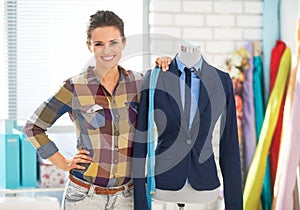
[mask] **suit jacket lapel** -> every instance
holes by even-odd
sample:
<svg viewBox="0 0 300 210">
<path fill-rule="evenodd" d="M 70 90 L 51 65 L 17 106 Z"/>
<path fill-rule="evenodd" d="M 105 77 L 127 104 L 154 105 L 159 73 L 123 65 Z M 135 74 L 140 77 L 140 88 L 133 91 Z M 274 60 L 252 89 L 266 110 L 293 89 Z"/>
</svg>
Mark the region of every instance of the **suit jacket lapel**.
<svg viewBox="0 0 300 210">
<path fill-rule="evenodd" d="M 169 65 L 169 70 L 165 72 L 161 72 L 161 84 L 165 87 L 161 90 L 165 90 L 168 94 L 168 96 L 172 109 L 173 109 L 176 116 L 181 123 L 183 127 L 187 132 L 188 130 L 188 125 L 183 115 L 183 106 L 181 100 L 180 88 L 179 75 L 177 64 L 175 59 L 173 59 L 173 60 L 170 66 Z M 178 113 L 178 109 L 174 109 L 177 105 L 181 113 Z M 172 103 L 175 99 L 176 103 L 177 104 Z"/>
<path fill-rule="evenodd" d="M 217 74 L 216 70 L 203 59 L 203 62 L 201 70 L 197 72 L 198 75 L 201 80 L 200 89 L 200 95 L 198 104 L 199 110 L 199 114 L 201 114 L 204 110 L 208 103 L 210 98 L 212 97 L 214 87 L 216 83 Z"/>
<path fill-rule="evenodd" d="M 215 69 L 211 65 L 207 64 L 205 60 L 203 58 L 203 65 L 202 63 L 201 71 L 198 71 L 197 74 L 201 81 L 200 86 L 200 95 L 198 103 L 198 109 L 195 114 L 195 116 L 193 120 L 192 127 L 190 133 L 193 138 L 197 136 L 200 124 L 200 118 L 201 114 L 205 109 L 205 107 L 209 104 L 211 104 L 209 102 L 212 97 L 213 91 L 215 87 L 217 79 L 217 73 Z"/>
</svg>

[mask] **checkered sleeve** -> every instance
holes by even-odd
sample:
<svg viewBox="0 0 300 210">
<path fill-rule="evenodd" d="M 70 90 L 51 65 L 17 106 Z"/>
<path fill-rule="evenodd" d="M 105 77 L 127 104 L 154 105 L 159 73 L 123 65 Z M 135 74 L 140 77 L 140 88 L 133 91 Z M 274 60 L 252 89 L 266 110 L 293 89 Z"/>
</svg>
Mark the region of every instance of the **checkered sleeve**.
<svg viewBox="0 0 300 210">
<path fill-rule="evenodd" d="M 45 131 L 52 126 L 57 119 L 61 117 L 64 113 L 69 112 L 71 109 L 72 94 L 73 96 L 72 86 L 68 80 L 64 82 L 61 88 L 57 91 L 55 95 L 50 98 L 39 106 L 26 123 L 23 129 L 24 133 L 26 134 L 33 145 L 37 150 L 38 154 L 43 158 L 47 158 L 53 155 L 58 149 L 54 143 L 49 139 Z"/>
</svg>

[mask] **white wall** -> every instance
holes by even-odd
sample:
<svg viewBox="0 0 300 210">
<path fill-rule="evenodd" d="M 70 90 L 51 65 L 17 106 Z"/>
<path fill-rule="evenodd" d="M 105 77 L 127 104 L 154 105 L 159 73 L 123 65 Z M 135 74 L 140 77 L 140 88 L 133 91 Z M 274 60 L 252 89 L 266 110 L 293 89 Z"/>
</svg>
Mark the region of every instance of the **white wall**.
<svg viewBox="0 0 300 210">
<path fill-rule="evenodd" d="M 300 19 L 300 0 L 282 0 L 281 5 L 280 24 L 281 22 L 281 38 L 291 49 L 292 54 L 295 55 L 296 51 L 296 34 L 297 20 Z"/>
<path fill-rule="evenodd" d="M 261 41 L 262 37 L 262 18 L 263 0 L 257 0 L 197 0 L 150 0 L 150 32 L 167 34 L 189 41 L 195 41 L 201 45 L 202 51 L 205 56 L 211 64 L 218 66 L 222 66 L 225 60 L 226 56 L 241 47 L 249 40 L 256 40 Z M 154 44 L 155 48 L 161 45 L 161 41 L 156 45 Z"/>
</svg>

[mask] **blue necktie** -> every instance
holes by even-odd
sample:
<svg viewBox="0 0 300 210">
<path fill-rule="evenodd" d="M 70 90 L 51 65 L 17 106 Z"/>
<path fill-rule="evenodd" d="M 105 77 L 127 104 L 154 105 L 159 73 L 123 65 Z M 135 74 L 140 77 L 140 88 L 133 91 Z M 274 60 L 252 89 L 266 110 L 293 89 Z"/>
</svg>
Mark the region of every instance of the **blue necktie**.
<svg viewBox="0 0 300 210">
<path fill-rule="evenodd" d="M 185 99 L 184 112 L 185 118 L 189 126 L 190 116 L 191 100 L 191 71 L 190 69 L 185 67 L 184 69 L 185 73 L 185 85 L 186 83 L 185 90 Z"/>
</svg>

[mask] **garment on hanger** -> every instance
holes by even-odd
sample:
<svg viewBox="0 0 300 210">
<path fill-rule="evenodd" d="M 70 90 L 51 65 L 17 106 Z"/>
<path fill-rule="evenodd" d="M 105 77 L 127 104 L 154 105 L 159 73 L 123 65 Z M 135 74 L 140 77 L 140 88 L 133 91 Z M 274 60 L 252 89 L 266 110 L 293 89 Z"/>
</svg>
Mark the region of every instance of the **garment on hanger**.
<svg viewBox="0 0 300 210">
<path fill-rule="evenodd" d="M 248 42 L 245 48 L 248 52 L 249 53 L 248 58 L 248 69 L 245 70 L 245 78 L 243 86 L 243 120 L 242 118 L 243 126 L 243 130 L 244 158 L 244 172 L 245 176 L 243 177 L 246 177 L 253 158 L 255 149 L 256 147 L 256 138 L 255 115 L 254 104 L 253 97 L 254 99 L 253 88 L 253 57 L 254 51 L 252 42 Z"/>
<path fill-rule="evenodd" d="M 300 85 L 299 87 L 300 79 L 300 20 L 299 18 L 297 28 L 297 36 L 296 65 L 292 69 L 290 74 L 287 93 L 283 118 L 282 139 L 283 143 L 281 144 L 280 148 L 277 171 L 276 176 L 274 188 L 274 195 L 273 199 L 272 210 L 293 210 L 293 190 L 295 186 L 296 180 L 297 167 L 298 167 L 300 158 L 299 147 L 299 136 L 300 136 L 298 127 L 300 118 L 299 119 L 300 114 L 299 110 L 300 102 L 299 100 L 300 96 Z"/>
<path fill-rule="evenodd" d="M 291 109 L 289 109 L 289 120 L 287 121 L 284 120 L 283 134 L 282 134 L 284 138 L 282 140 L 283 142 L 280 147 L 280 152 L 278 165 L 275 183 L 274 188 L 274 198 L 272 208 L 274 210 L 282 210 L 280 209 L 289 210 L 293 210 L 293 192 L 296 182 L 296 176 L 297 168 L 299 164 L 300 157 L 298 151 L 300 146 L 299 141 L 299 135 L 300 137 L 299 128 L 295 126 L 297 126 L 299 122 L 299 118 L 300 114 L 299 109 L 300 103 L 299 99 L 300 93 L 300 89 L 299 85 L 300 81 L 300 75 L 299 64 L 296 71 L 295 83 L 295 87 L 293 93 L 293 100 L 291 104 Z M 285 109 L 287 109 L 288 104 L 286 103 Z"/>
<path fill-rule="evenodd" d="M 271 185 L 272 189 L 273 189 L 275 181 L 276 174 L 278 161 L 279 152 L 281 135 L 282 127 L 283 113 L 286 95 L 286 91 L 283 96 L 277 123 L 276 128 L 275 128 L 270 149 L 270 153 Z M 276 44 L 272 51 L 271 55 L 270 74 L 270 93 L 273 89 L 273 88 L 276 78 L 279 66 L 280 61 L 283 53 L 286 48 L 286 44 L 283 41 L 277 40 Z"/>
<path fill-rule="evenodd" d="M 248 52 L 245 48 L 241 47 L 228 58 L 227 57 L 226 63 L 227 71 L 229 72 L 233 85 L 234 94 L 236 107 L 237 125 L 238 131 L 238 136 L 240 152 L 241 164 L 242 172 L 242 176 L 243 184 L 246 177 L 245 172 L 245 161 L 244 147 L 245 145 L 243 136 L 244 136 L 243 132 L 244 132 L 243 128 L 244 108 L 244 100 L 243 96 L 245 77 L 246 79 L 246 73 L 245 73 L 249 67 L 248 59 L 250 57 Z"/>
<path fill-rule="evenodd" d="M 254 56 L 253 60 L 254 64 L 253 81 L 254 97 L 255 117 L 256 133 L 256 139 L 258 142 L 264 119 L 265 111 L 264 107 L 263 82 L 263 66 L 261 58 L 261 53 L 259 44 L 256 41 L 254 44 Z M 263 186 L 270 186 L 270 182 L 269 169 L 268 164 L 267 164 L 265 173 L 261 198 L 261 201 L 262 201 L 266 197 L 264 191 L 269 192 L 267 188 Z M 262 202 L 259 203 L 260 209 L 263 209 Z M 268 158 L 267 157 L 267 162 L 269 162 Z"/>
<path fill-rule="evenodd" d="M 264 118 L 265 112 L 263 88 L 263 66 L 261 56 L 261 52 L 257 42 L 256 44 L 255 42 L 256 47 L 255 48 L 255 54 L 253 60 L 254 64 L 253 77 L 253 84 L 254 100 L 255 114 L 256 132 L 256 136 L 258 142 Z"/>
<path fill-rule="evenodd" d="M 283 110 L 286 92 L 286 88 L 284 88 L 283 96 L 280 103 L 280 107 L 276 126 L 274 130 L 273 136 L 271 141 L 270 152 L 267 158 L 267 160 L 264 180 L 261 198 L 262 208 L 264 210 L 270 210 L 272 203 L 272 193 L 273 185 L 275 178 L 279 148 L 281 135 L 282 120 L 283 114 Z M 270 93 L 272 92 L 277 75 L 282 55 L 286 47 L 285 43 L 281 41 L 277 40 L 276 44 L 271 53 L 270 68 Z"/>
<path fill-rule="evenodd" d="M 265 174 L 266 166 L 266 162 L 272 138 L 279 112 L 280 106 L 280 102 L 283 96 L 284 91 L 286 82 L 289 74 L 291 63 L 291 53 L 289 48 L 287 48 L 284 53 L 281 60 L 279 69 L 275 84 L 269 100 L 262 128 L 252 164 L 251 164 L 248 175 L 246 181 L 244 192 L 244 210 L 251 210 L 259 208 L 260 199 L 261 191 L 262 193 L 263 178 Z"/>
</svg>

